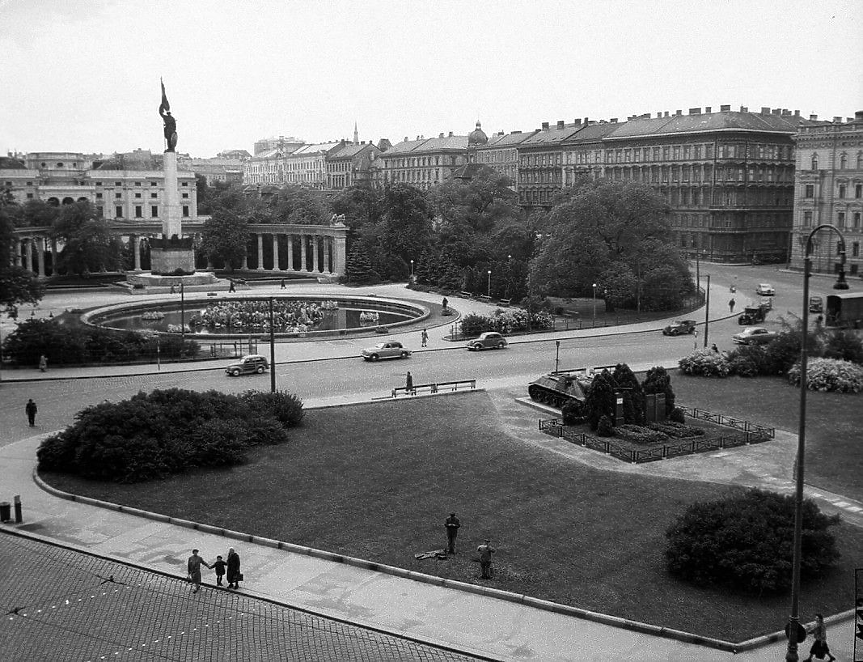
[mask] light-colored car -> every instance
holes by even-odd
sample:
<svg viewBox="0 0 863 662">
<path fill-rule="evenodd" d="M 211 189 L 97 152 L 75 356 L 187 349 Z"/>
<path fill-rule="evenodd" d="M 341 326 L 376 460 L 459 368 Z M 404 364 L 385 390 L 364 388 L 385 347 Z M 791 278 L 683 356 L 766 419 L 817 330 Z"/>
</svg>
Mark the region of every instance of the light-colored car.
<svg viewBox="0 0 863 662">
<path fill-rule="evenodd" d="M 771 341 L 777 337 L 777 333 L 768 330 L 762 327 L 749 327 L 737 334 L 733 335 L 732 339 L 734 343 L 747 345 L 752 344 L 765 344 Z"/>
<path fill-rule="evenodd" d="M 470 350 L 499 349 L 505 348 L 508 344 L 505 338 L 500 333 L 494 332 L 484 332 L 477 338 L 469 341 L 466 346 Z"/>
<path fill-rule="evenodd" d="M 756 289 L 756 294 L 763 296 L 771 296 L 775 295 L 775 290 L 771 284 L 767 283 L 760 283 Z"/>
<path fill-rule="evenodd" d="M 244 355 L 238 360 L 228 365 L 225 370 L 226 374 L 236 377 L 242 374 L 251 374 L 253 373 L 262 374 L 270 367 L 265 356 L 254 354 L 252 355 Z"/>
<path fill-rule="evenodd" d="M 364 348 L 361 354 L 362 358 L 367 361 L 376 361 L 380 359 L 401 358 L 408 358 L 411 354 L 411 350 L 406 349 L 399 341 L 387 341 L 376 344 L 372 347 Z"/>
</svg>

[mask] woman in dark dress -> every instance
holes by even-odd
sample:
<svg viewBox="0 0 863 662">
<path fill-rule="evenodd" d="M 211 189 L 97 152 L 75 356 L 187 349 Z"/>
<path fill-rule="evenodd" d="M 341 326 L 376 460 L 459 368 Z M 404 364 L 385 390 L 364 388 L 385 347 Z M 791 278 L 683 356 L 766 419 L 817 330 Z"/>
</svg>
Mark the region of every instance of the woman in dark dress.
<svg viewBox="0 0 863 662">
<path fill-rule="evenodd" d="M 238 581 L 240 581 L 240 557 L 233 548 L 230 548 L 227 557 L 227 576 L 228 588 L 232 588 L 239 589 Z"/>
</svg>

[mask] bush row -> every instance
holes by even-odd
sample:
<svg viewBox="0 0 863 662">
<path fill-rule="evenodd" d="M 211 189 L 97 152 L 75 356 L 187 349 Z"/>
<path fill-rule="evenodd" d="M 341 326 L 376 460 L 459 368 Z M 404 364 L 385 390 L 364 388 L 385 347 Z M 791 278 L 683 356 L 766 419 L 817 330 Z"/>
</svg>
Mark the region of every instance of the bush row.
<svg viewBox="0 0 863 662">
<path fill-rule="evenodd" d="M 521 331 L 534 330 L 541 330 L 553 328 L 553 317 L 545 311 L 531 312 L 517 308 L 504 310 L 499 308 L 489 315 L 481 315 L 473 313 L 464 316 L 461 323 L 462 334 L 466 336 L 475 336 L 486 331 L 494 331 L 505 334 Z"/>
<path fill-rule="evenodd" d="M 247 450 L 252 446 L 284 443 L 287 439 L 286 428 L 301 424 L 304 413 L 301 401 L 293 394 L 248 392 L 236 397 L 213 390 L 203 393 L 179 389 L 168 389 L 139 394 L 118 403 L 105 402 L 86 408 L 77 414 L 75 423 L 63 431 L 44 440 L 37 453 L 40 470 L 75 474 L 93 480 L 125 482 L 140 482 L 182 472 L 195 467 L 228 466 L 244 462 Z"/>
<path fill-rule="evenodd" d="M 49 366 L 88 363 L 94 362 L 111 363 L 149 359 L 153 360 L 159 355 L 164 358 L 176 358 L 182 356 L 195 356 L 199 350 L 198 342 L 186 340 L 184 345 L 181 336 L 162 335 L 157 339 L 155 335 L 130 331 L 110 330 L 98 327 L 72 325 L 63 323 L 59 320 L 40 320 L 30 319 L 20 324 L 3 342 L 3 355 L 11 359 L 17 366 L 38 365 L 41 354 L 47 357 Z"/>
</svg>

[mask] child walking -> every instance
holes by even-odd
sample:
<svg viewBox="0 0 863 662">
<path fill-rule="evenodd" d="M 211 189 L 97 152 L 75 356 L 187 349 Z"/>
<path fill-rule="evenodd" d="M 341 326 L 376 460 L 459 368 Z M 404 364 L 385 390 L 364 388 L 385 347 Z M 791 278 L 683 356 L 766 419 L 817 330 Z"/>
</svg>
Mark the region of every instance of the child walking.
<svg viewBox="0 0 863 662">
<path fill-rule="evenodd" d="M 217 586 L 222 586 L 222 579 L 225 574 L 226 570 L 227 563 L 223 559 L 221 555 L 218 555 L 215 562 L 213 562 L 211 567 L 215 570 L 217 581 Z"/>
</svg>

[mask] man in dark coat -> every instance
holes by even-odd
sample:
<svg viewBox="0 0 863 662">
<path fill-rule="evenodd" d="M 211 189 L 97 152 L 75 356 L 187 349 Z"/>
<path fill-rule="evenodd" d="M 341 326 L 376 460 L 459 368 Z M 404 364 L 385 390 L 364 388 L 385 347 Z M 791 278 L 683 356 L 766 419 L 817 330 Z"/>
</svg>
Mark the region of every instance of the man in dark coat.
<svg viewBox="0 0 863 662">
<path fill-rule="evenodd" d="M 230 547 L 227 558 L 227 574 L 228 588 L 239 588 L 238 583 L 240 580 L 240 557 L 233 548 Z"/>
<path fill-rule="evenodd" d="M 35 427 L 35 419 L 37 412 L 37 405 L 32 399 L 28 399 L 25 409 L 29 422 L 29 427 Z"/>
<path fill-rule="evenodd" d="M 447 552 L 450 554 L 455 554 L 456 552 L 455 546 L 458 529 L 460 526 L 460 522 L 455 512 L 452 512 L 445 522 L 445 526 L 447 535 Z"/>
</svg>

